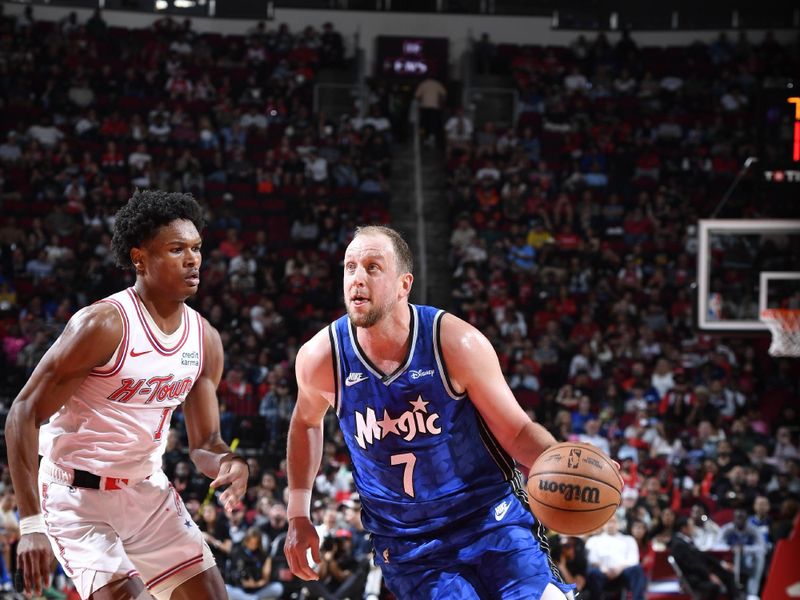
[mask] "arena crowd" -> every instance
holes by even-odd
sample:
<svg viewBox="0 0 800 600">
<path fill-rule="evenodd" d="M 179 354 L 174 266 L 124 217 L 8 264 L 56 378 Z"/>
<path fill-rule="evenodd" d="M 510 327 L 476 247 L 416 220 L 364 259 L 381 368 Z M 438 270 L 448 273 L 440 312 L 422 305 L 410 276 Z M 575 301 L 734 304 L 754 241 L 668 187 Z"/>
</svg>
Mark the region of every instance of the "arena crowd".
<svg viewBox="0 0 800 600">
<path fill-rule="evenodd" d="M 741 587 L 756 597 L 774 542 L 788 534 L 800 507 L 799 384 L 797 361 L 770 359 L 764 343 L 698 336 L 692 326 L 696 220 L 752 152 L 755 92 L 762 79 L 799 67 L 798 47 L 728 38 L 684 48 L 639 48 L 629 36 L 613 46 L 601 35 L 561 48 L 482 45 L 480 68 L 513 74 L 522 99 L 517 129 L 475 123 L 455 106 L 445 127 L 452 223 L 453 312 L 479 327 L 493 342 L 518 401 L 561 440 L 577 439 L 595 444 L 620 462 L 626 485 L 614 527 L 633 536 L 636 559 L 612 566 L 595 538 L 553 538 L 554 557 L 564 575 L 595 598 L 624 573 L 624 584 L 640 590 L 657 553 L 667 550 L 682 519 L 691 518 L 699 550 L 742 551 Z M 324 585 L 309 591 L 290 575 L 282 551 L 286 522 L 285 442 L 294 400 L 293 364 L 299 345 L 341 312 L 340 258 L 356 224 L 388 222 L 391 126 L 376 106 L 368 118 L 332 119 L 312 111 L 312 86 L 319 69 L 349 69 L 345 40 L 329 25 L 297 31 L 257 23 L 244 37 L 196 33 L 190 23 L 164 18 L 148 29 L 109 28 L 99 11 L 87 21 L 38 22 L 30 9 L 23 17 L 0 19 L 0 246 L 0 336 L 5 377 L 0 386 L 4 410 L 77 308 L 133 283 L 133 274 L 117 270 L 108 251 L 113 214 L 137 187 L 192 192 L 207 210 L 202 283 L 194 304 L 220 332 L 225 350 L 225 374 L 218 391 L 224 438 L 247 457 L 252 479 L 246 497 L 233 513 L 226 516 L 189 460 L 180 412 L 173 418 L 163 467 L 205 534 L 234 598 L 254 599 L 309 594 L 327 598 L 388 597 L 371 563 L 346 451 L 333 416 L 328 422 L 322 472 L 317 477 L 312 514 L 323 541 Z M 16 535 L 14 498 L 7 467 L 1 481 L 3 588 L 10 591 Z M 755 195 L 740 210 L 752 218 L 767 208 Z M 59 573 L 48 597 L 74 594 Z"/>
</svg>

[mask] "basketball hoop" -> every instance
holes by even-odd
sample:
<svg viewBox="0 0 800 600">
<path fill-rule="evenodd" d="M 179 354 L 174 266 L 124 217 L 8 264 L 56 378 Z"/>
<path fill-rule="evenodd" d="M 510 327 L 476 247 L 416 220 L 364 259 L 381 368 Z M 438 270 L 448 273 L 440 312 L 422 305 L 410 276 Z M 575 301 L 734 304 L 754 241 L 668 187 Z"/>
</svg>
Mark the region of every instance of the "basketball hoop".
<svg viewBox="0 0 800 600">
<path fill-rule="evenodd" d="M 800 309 L 766 309 L 760 312 L 760 320 L 768 326 L 772 334 L 772 343 L 768 351 L 771 356 L 781 356 L 796 357 L 800 356 Z"/>
</svg>

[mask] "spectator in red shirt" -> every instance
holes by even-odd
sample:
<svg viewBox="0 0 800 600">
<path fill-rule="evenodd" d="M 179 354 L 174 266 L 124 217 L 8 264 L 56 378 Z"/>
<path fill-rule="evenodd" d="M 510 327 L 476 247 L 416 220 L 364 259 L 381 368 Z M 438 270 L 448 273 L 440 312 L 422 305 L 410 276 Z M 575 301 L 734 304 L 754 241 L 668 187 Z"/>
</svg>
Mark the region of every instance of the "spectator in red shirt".
<svg viewBox="0 0 800 600">
<path fill-rule="evenodd" d="M 219 246 L 219 250 L 226 258 L 231 259 L 240 255 L 243 245 L 242 241 L 239 239 L 238 230 L 231 228 L 226 231 L 226 239 L 221 242 Z"/>
<path fill-rule="evenodd" d="M 122 138 L 128 135 L 128 126 L 125 120 L 120 117 L 119 113 L 115 111 L 108 117 L 104 120 L 101 126 L 100 132 L 102 136 L 112 138 Z"/>
<path fill-rule="evenodd" d="M 560 232 L 555 235 L 555 242 L 560 250 L 568 253 L 578 251 L 582 245 L 582 241 L 579 235 L 574 232 L 572 226 L 568 221 L 562 225 Z"/>
<path fill-rule="evenodd" d="M 257 412 L 257 406 L 254 396 L 252 383 L 247 382 L 244 378 L 244 369 L 238 364 L 231 367 L 223 381 L 220 384 L 218 390 L 218 397 L 220 404 L 224 405 L 227 411 L 231 412 L 239 416 L 254 416 Z"/>
<path fill-rule="evenodd" d="M 587 310 L 584 310 L 581 315 L 580 321 L 573 327 L 570 333 L 570 341 L 577 344 L 589 342 L 597 331 L 599 331 L 599 326 L 593 321 L 591 313 Z"/>
</svg>

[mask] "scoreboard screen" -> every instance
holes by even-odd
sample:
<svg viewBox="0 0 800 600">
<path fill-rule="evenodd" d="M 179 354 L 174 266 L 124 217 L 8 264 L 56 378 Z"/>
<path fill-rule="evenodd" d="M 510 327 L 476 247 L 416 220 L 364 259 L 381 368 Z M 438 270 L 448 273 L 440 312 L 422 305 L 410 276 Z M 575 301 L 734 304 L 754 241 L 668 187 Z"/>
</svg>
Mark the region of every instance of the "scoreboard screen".
<svg viewBox="0 0 800 600">
<path fill-rule="evenodd" d="M 764 182 L 771 184 L 800 184 L 800 84 L 790 80 L 785 81 L 776 82 L 762 91 L 760 114 L 762 127 L 761 134 L 761 158 Z"/>
<path fill-rule="evenodd" d="M 449 63 L 449 42 L 447 38 L 412 37 L 404 36 L 377 36 L 376 41 L 377 56 L 376 65 L 377 75 L 384 77 L 413 78 L 421 79 L 432 77 L 442 81 L 447 80 Z"/>
</svg>

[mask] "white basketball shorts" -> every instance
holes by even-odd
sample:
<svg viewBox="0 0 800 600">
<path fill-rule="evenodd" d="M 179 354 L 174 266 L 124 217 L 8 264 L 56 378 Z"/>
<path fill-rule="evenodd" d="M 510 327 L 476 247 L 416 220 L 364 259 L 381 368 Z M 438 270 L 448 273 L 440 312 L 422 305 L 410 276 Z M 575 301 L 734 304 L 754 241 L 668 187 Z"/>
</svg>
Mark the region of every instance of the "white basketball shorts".
<svg viewBox="0 0 800 600">
<path fill-rule="evenodd" d="M 86 599 L 95 591 L 116 580 L 138 576 L 143 580 L 150 593 L 160 600 L 168 599 L 173 589 L 185 581 L 215 565 L 211 552 L 177 492 L 173 489 L 164 473 L 160 470 L 141 482 L 111 490 L 96 490 L 65 485 L 64 480 L 71 481 L 71 470 L 62 470 L 43 458 L 39 476 L 39 488 L 42 510 L 53 551 L 66 573 L 73 581 L 82 599 Z"/>
</svg>

